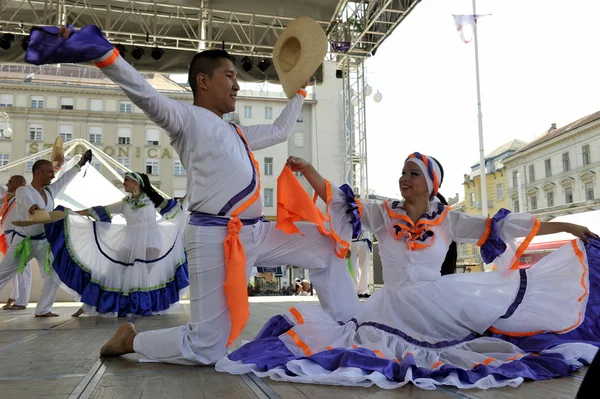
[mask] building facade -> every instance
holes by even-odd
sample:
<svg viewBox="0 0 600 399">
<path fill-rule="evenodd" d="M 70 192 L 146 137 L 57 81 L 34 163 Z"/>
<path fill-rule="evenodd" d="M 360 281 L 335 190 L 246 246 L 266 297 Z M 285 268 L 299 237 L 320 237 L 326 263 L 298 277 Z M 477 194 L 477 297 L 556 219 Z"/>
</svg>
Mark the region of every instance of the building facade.
<svg viewBox="0 0 600 399">
<path fill-rule="evenodd" d="M 523 141 L 515 139 L 495 149 L 485 157 L 486 184 L 487 202 L 487 215 L 492 216 L 501 209 L 509 207 L 508 189 L 506 183 L 506 167 L 504 163 L 507 157 L 514 153 L 527 144 Z M 481 201 L 481 187 L 480 162 L 472 165 L 470 174 L 464 174 L 464 203 L 463 201 L 464 212 L 470 215 L 482 215 L 484 206 Z M 483 271 L 483 261 L 479 253 L 479 249 L 476 245 L 464 244 L 459 250 L 464 265 L 469 265 L 470 271 Z"/>
<path fill-rule="evenodd" d="M 600 170 L 600 112 L 599 111 L 557 129 L 555 124 L 545 133 L 504 160 L 507 171 L 508 195 L 510 200 L 509 209 L 515 212 L 528 212 L 534 214 L 542 221 L 547 221 L 562 215 L 600 209 L 600 190 L 596 177 Z"/>
<path fill-rule="evenodd" d="M 36 154 L 45 149 L 51 148 L 57 136 L 61 136 L 65 142 L 77 138 L 85 139 L 128 169 L 148 173 L 152 184 L 169 196 L 182 197 L 186 192 L 186 171 L 170 144 L 167 134 L 147 119 L 145 114 L 125 97 L 121 90 L 110 81 L 98 69 L 67 66 L 48 66 L 36 67 L 5 65 L 0 67 L 0 112 L 6 112 L 10 119 L 8 126 L 14 131 L 10 138 L 4 136 L 5 125 L 0 125 L 0 168 L 28 156 L 35 155 L 30 161 L 0 170 L 0 184 L 5 184 L 11 175 L 21 174 L 30 182 L 32 177 L 31 170 Z M 260 166 L 265 216 L 272 221 L 276 216 L 277 193 L 276 180 L 289 156 L 299 156 L 312 163 L 328 179 L 337 184 L 344 183 L 345 134 L 342 101 L 342 80 L 335 78 L 335 63 L 324 63 L 324 84 L 308 88 L 309 93 L 288 141 L 269 148 L 253 152 Z M 223 117 L 227 120 L 244 125 L 273 124 L 287 103 L 285 96 L 279 92 L 239 91 L 236 111 Z M 192 102 L 192 94 L 189 88 L 178 84 L 164 75 L 143 75 L 153 87 L 174 100 Z M 121 190 L 123 180 L 115 176 L 96 160 L 92 165 Z M 35 301 L 42 288 L 38 268 L 33 267 L 34 278 L 31 301 Z M 70 301 L 73 297 L 60 290 L 56 301 Z M 304 178 L 299 174 L 300 181 L 312 197 L 312 190 Z M 0 300 L 5 300 L 9 293 L 6 287 L 0 295 Z"/>
<path fill-rule="evenodd" d="M 166 133 L 149 120 L 143 112 L 126 98 L 123 93 L 98 70 L 70 66 L 48 67 L 1 66 L 0 71 L 0 111 L 8 113 L 13 134 L 11 138 L 5 138 L 0 125 L 0 167 L 51 147 L 58 135 L 66 142 L 75 138 L 84 138 L 128 169 L 147 173 L 153 185 L 171 197 L 182 197 L 186 192 L 186 171 L 170 144 Z M 342 81 L 335 78 L 335 66 L 327 64 L 325 84 L 315 88 L 309 88 L 309 94 L 288 141 L 267 149 L 256 151 L 255 156 L 261 167 L 262 185 L 266 217 L 273 218 L 276 212 L 276 180 L 289 155 L 299 156 L 313 163 L 330 180 L 341 183 L 343 176 L 344 135 L 341 102 Z M 239 91 L 236 112 L 224 116 L 227 120 L 244 125 L 265 124 L 273 123 L 287 104 L 285 96 L 280 92 Z M 178 84 L 163 75 L 145 75 L 148 83 L 173 100 L 192 102 L 192 94 L 189 88 Z M 12 174 L 23 174 L 29 182 L 34 158 L 28 162 L 0 172 L 0 182 L 5 183 Z M 121 189 L 121 181 L 96 160 L 92 165 Z M 308 191 L 313 192 L 302 176 L 298 176 Z"/>
</svg>

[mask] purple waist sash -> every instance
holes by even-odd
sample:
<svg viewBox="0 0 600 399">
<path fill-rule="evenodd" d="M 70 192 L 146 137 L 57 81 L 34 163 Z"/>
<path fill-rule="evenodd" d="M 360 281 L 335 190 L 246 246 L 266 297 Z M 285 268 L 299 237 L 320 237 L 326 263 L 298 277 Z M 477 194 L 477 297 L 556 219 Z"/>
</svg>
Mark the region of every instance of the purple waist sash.
<svg viewBox="0 0 600 399">
<path fill-rule="evenodd" d="M 231 219 L 231 218 L 223 216 L 218 216 L 210 214 L 199 212 L 191 212 L 189 220 L 189 225 L 200 226 L 207 226 L 216 227 L 214 226 L 226 227 Z M 261 222 L 267 222 L 264 216 L 258 218 L 248 219 L 240 219 L 240 220 L 244 226 L 251 225 Z"/>
</svg>

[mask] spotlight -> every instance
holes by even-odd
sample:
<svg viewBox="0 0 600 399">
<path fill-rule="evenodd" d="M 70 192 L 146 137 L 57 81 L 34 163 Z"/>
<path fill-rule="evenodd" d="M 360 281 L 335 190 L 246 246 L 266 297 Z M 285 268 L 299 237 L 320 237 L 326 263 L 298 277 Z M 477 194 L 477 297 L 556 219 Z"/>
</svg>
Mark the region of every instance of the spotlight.
<svg viewBox="0 0 600 399">
<path fill-rule="evenodd" d="M 121 57 L 125 58 L 127 51 L 124 45 L 122 44 L 116 44 L 115 47 L 121 56 Z"/>
<path fill-rule="evenodd" d="M 141 59 L 144 54 L 144 49 L 140 47 L 136 47 L 132 50 L 131 54 L 135 60 L 137 60 Z"/>
<path fill-rule="evenodd" d="M 5 35 L 4 33 L 0 39 L 0 48 L 4 49 L 5 50 L 9 50 L 10 47 L 12 42 L 14 41 L 14 35 L 10 33 L 6 33 Z"/>
<path fill-rule="evenodd" d="M 21 46 L 24 51 L 27 51 L 30 40 L 30 36 L 29 35 L 24 37 L 21 40 Z"/>
<path fill-rule="evenodd" d="M 162 56 L 164 54 L 164 50 L 161 49 L 157 47 L 156 47 L 152 50 L 151 55 L 153 59 L 158 61 Z"/>
<path fill-rule="evenodd" d="M 243 57 L 241 61 L 242 67 L 244 71 L 249 72 L 253 68 L 253 64 L 250 58 L 246 56 L 247 57 Z"/>
<path fill-rule="evenodd" d="M 265 73 L 267 69 L 271 66 L 271 63 L 266 59 L 264 59 L 260 61 L 258 65 L 258 69 L 264 73 Z"/>
</svg>

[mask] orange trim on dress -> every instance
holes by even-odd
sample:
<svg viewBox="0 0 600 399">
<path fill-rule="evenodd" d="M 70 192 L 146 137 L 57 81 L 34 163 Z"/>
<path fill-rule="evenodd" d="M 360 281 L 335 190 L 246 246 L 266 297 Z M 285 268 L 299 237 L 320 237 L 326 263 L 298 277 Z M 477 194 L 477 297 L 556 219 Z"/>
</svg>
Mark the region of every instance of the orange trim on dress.
<svg viewBox="0 0 600 399">
<path fill-rule="evenodd" d="M 291 307 L 289 310 L 296 319 L 299 325 L 300 324 L 304 324 L 304 321 L 302 316 L 298 310 L 294 307 Z"/>
<path fill-rule="evenodd" d="M 524 241 L 520 245 L 515 254 L 515 261 L 509 270 L 518 270 L 520 263 L 519 259 L 523 254 L 526 250 L 532 240 L 537 234 L 540 228 L 540 221 L 535 217 L 534 225 L 531 231 Z"/>
<path fill-rule="evenodd" d="M 578 299 L 578 302 L 582 302 L 584 298 L 589 294 L 589 290 L 585 282 L 585 278 L 588 272 L 588 270 L 585 264 L 583 253 L 579 249 L 577 245 L 577 240 L 572 240 L 571 242 L 573 249 L 579 260 L 583 268 L 583 272 L 582 277 L 580 283 L 583 288 L 584 292 Z M 487 329 L 494 333 L 514 337 L 531 336 L 546 332 L 546 330 L 542 330 L 526 332 L 505 332 L 497 329 L 492 326 Z M 580 309 L 577 322 L 573 325 L 565 329 L 557 331 L 551 331 L 558 334 L 566 333 L 576 328 L 581 324 L 583 316 L 583 311 Z"/>
<path fill-rule="evenodd" d="M 484 232 L 479 240 L 476 245 L 480 248 L 487 240 L 488 239 L 491 232 L 491 228 L 492 218 L 487 217 L 486 226 Z"/>
<path fill-rule="evenodd" d="M 289 329 L 286 333 L 293 339 L 295 344 L 301 349 L 303 350 L 306 356 L 310 356 L 311 352 L 307 344 L 300 340 L 300 339 L 297 333 Z"/>
<path fill-rule="evenodd" d="M 307 95 L 307 91 L 303 89 L 299 89 L 297 92 L 297 94 L 299 94 L 303 96 L 305 99 Z"/>
<path fill-rule="evenodd" d="M 105 68 L 110 66 L 114 64 L 118 58 L 119 56 L 119 51 L 115 48 L 114 48 L 112 53 L 109 57 L 102 61 L 98 62 L 94 62 L 94 65 L 99 68 Z"/>
</svg>

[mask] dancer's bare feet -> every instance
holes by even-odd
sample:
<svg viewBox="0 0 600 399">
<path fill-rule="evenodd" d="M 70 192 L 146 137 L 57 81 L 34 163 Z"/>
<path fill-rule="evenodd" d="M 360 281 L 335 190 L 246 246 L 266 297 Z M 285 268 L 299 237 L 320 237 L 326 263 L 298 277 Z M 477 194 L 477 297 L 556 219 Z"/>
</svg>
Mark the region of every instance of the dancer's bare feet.
<svg viewBox="0 0 600 399">
<path fill-rule="evenodd" d="M 77 317 L 81 315 L 84 311 L 81 307 L 80 309 L 70 316 L 73 317 Z"/>
<path fill-rule="evenodd" d="M 118 356 L 130 353 L 134 353 L 133 343 L 134 339 L 137 334 L 134 325 L 128 322 L 121 325 L 110 340 L 101 348 L 100 353 L 101 356 Z"/>
<path fill-rule="evenodd" d="M 5 306 L 2 307 L 5 309 L 11 307 L 14 305 L 15 305 L 15 301 L 16 300 L 9 298 Z"/>
<path fill-rule="evenodd" d="M 47 312 L 47 313 L 41 315 L 37 315 L 36 313 L 35 317 L 57 317 L 60 315 L 51 312 Z"/>
</svg>

